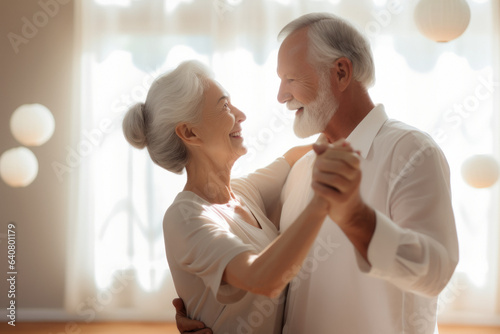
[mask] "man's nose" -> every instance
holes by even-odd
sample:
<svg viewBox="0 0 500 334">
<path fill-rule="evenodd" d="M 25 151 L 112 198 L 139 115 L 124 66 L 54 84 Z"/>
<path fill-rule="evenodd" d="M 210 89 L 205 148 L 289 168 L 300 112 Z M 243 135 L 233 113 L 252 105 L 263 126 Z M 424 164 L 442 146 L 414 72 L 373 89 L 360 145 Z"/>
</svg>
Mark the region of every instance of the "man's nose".
<svg viewBox="0 0 500 334">
<path fill-rule="evenodd" d="M 292 99 L 292 95 L 290 94 L 286 88 L 286 83 L 282 82 L 280 85 L 277 97 L 278 102 L 283 104 Z"/>
</svg>

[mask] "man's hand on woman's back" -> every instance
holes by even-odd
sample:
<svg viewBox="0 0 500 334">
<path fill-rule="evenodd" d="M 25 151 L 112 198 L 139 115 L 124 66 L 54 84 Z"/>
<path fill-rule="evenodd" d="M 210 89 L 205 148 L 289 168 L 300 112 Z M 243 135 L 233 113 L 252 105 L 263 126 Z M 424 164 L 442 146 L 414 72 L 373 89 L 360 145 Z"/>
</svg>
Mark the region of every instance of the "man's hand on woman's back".
<svg viewBox="0 0 500 334">
<path fill-rule="evenodd" d="M 187 333 L 206 334 L 213 334 L 211 329 L 207 328 L 203 322 L 197 320 L 193 320 L 187 317 L 186 310 L 183 301 L 179 298 L 175 298 L 172 302 L 176 310 L 176 316 L 175 316 L 177 328 L 181 334 Z"/>
</svg>

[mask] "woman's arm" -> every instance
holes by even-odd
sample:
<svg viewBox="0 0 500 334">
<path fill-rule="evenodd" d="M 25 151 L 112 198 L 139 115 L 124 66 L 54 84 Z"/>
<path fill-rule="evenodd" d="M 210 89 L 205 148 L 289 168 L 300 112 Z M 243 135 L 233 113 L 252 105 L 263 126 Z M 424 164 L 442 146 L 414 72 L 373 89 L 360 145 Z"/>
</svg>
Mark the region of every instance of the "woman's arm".
<svg viewBox="0 0 500 334">
<path fill-rule="evenodd" d="M 293 167 L 294 164 L 308 152 L 312 150 L 312 143 L 311 145 L 297 146 L 292 148 L 286 152 L 283 156 L 288 163 L 289 163 L 290 167 Z"/>
<path fill-rule="evenodd" d="M 300 159 L 307 153 L 313 149 L 313 144 L 308 145 L 298 146 L 292 148 L 286 152 L 283 156 L 290 166 L 291 167 Z M 315 145 L 324 145 L 324 146 L 328 145 L 328 140 L 325 134 L 320 134 L 316 141 Z"/>
<path fill-rule="evenodd" d="M 312 149 L 312 145 L 294 147 L 287 151 L 283 156 L 264 168 L 261 168 L 246 176 L 233 181 L 233 186 L 238 182 L 248 183 L 244 186 L 248 189 L 254 188 L 258 191 L 262 200 L 262 208 L 267 217 L 273 222 L 277 229 L 279 229 L 279 223 L 281 212 L 281 206 L 280 197 L 282 189 L 291 168 L 299 159 Z"/>
<path fill-rule="evenodd" d="M 288 169 L 286 173 L 281 173 L 281 175 L 276 175 L 276 173 L 269 173 L 266 178 L 263 178 L 264 173 L 255 174 L 260 176 L 258 177 L 250 177 L 249 180 L 253 181 L 253 184 L 259 189 L 264 205 L 266 215 L 279 230 L 280 226 L 281 206 L 280 197 L 281 191 L 287 176 L 290 169 Z M 282 156 L 288 164 L 290 168 L 307 153 L 312 150 L 312 143 L 311 145 L 297 146 L 290 149 Z"/>
<path fill-rule="evenodd" d="M 299 271 L 305 258 L 314 242 L 328 211 L 328 206 L 322 198 L 315 196 L 290 228 L 277 238 L 259 254 L 244 252 L 234 257 L 227 265 L 222 278 L 226 282 L 241 289 L 273 298 L 279 295 L 289 282 Z"/>
<path fill-rule="evenodd" d="M 273 297 L 277 297 L 293 277 L 297 274 L 312 246 L 326 216 L 324 212 L 330 210 L 328 198 L 317 191 L 315 186 L 315 193 L 313 198 L 300 215 L 288 229 L 271 243 L 265 250 L 258 254 L 247 252 L 241 253 L 231 260 L 226 267 L 222 280 L 236 287 L 255 293 Z M 327 150 L 331 156 L 331 151 L 335 151 L 339 154 L 349 154 L 351 158 L 359 161 L 358 155 L 343 139 L 333 144 L 327 144 L 326 137 L 321 137 L 313 147 L 317 155 L 313 170 L 312 185 L 321 184 L 321 188 L 331 188 L 344 184 L 339 180 L 344 178 L 345 174 L 360 173 L 359 163 L 355 164 L 338 166 L 329 164 Z M 331 177 L 332 169 L 338 173 L 335 177 Z"/>
</svg>

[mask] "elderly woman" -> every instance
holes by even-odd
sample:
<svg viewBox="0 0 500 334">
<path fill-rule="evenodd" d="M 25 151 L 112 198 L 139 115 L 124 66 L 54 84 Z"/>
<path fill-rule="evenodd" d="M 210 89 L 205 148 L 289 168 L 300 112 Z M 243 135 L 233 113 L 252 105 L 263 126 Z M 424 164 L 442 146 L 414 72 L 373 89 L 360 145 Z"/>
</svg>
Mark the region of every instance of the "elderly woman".
<svg viewBox="0 0 500 334">
<path fill-rule="evenodd" d="M 176 173 L 187 172 L 187 182 L 167 211 L 164 218 L 164 234 L 167 257 L 177 292 L 186 305 L 188 317 L 202 321 L 216 333 L 280 333 L 284 303 L 282 291 L 300 268 L 328 212 L 328 203 L 318 193 L 290 228 L 280 235 L 279 230 L 280 192 L 291 167 L 311 146 L 294 148 L 268 166 L 240 179 L 231 179 L 231 169 L 235 161 L 247 151 L 243 143 L 242 123 L 247 116 L 232 104 L 229 95 L 213 78 L 210 72 L 199 62 L 189 61 L 181 64 L 174 70 L 156 79 L 149 91 L 145 103 L 138 103 L 129 110 L 123 121 L 123 131 L 129 143 L 138 148 L 147 147 L 152 160 L 166 170 Z"/>
</svg>

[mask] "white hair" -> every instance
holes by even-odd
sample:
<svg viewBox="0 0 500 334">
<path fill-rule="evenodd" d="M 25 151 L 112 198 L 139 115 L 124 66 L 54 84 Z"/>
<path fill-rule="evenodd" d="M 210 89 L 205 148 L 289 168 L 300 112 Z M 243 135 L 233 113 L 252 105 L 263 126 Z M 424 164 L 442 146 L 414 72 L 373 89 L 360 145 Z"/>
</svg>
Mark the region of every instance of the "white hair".
<svg viewBox="0 0 500 334">
<path fill-rule="evenodd" d="M 176 69 L 157 78 L 149 89 L 145 103 L 137 103 L 129 109 L 124 118 L 122 126 L 125 137 L 132 146 L 140 149 L 147 147 L 151 159 L 160 166 L 172 172 L 180 174 L 184 169 L 188 161 L 188 150 L 180 138 L 176 135 L 175 128 L 179 123 L 184 122 L 195 124 L 201 120 L 201 114 L 204 92 L 208 88 L 209 80 L 214 78 L 212 72 L 204 65 L 197 61 L 187 61 L 180 64 Z"/>
<path fill-rule="evenodd" d="M 311 13 L 302 16 L 294 20 L 285 26 L 277 36 L 281 41 L 294 32 L 304 27 L 308 27 L 309 46 L 308 57 L 311 64 L 318 69 L 331 68 L 336 60 L 341 57 L 346 57 L 353 63 L 353 78 L 358 81 L 364 84 L 367 88 L 373 85 L 375 80 L 375 71 L 371 49 L 367 38 L 349 22 L 335 15 L 327 13 Z"/>
</svg>

